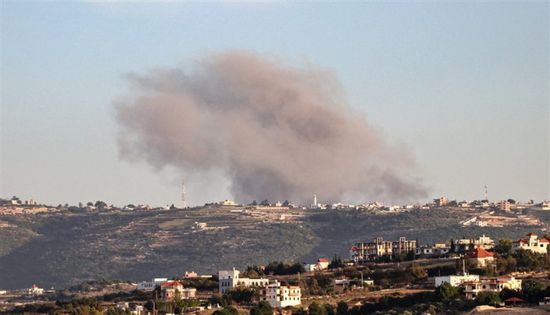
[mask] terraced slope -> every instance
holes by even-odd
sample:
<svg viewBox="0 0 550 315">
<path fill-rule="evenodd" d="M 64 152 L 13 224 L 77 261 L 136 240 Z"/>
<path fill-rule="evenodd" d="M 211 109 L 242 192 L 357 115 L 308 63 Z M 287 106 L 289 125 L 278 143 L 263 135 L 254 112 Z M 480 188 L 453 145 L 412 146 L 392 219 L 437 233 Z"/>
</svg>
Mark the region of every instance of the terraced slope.
<svg viewBox="0 0 550 315">
<path fill-rule="evenodd" d="M 232 212 L 226 208 L 208 207 L 188 210 L 87 213 L 72 213 L 10 217 L 4 215 L 1 220 L 8 223 L 9 227 L 0 228 L 0 287 L 5 288 L 15 288 L 26 287 L 33 283 L 46 287 L 54 286 L 59 287 L 94 279 L 146 280 L 156 276 L 169 276 L 180 275 L 187 270 L 214 274 L 219 268 L 242 267 L 253 264 L 264 264 L 273 260 L 296 261 L 310 261 L 322 256 L 342 255 L 346 258 L 350 246 L 354 241 L 371 239 L 377 236 L 392 238 L 403 236 L 417 239 L 422 243 L 447 240 L 452 237 L 488 235 L 495 237 L 518 237 L 529 231 L 537 231 L 548 226 L 548 218 L 542 217 L 545 222 L 544 226 L 518 226 L 498 228 L 463 227 L 458 223 L 472 214 L 457 210 L 417 211 L 393 215 L 377 215 L 348 211 L 317 212 L 297 210 L 285 214 L 264 212 L 248 213 Z M 194 229 L 195 222 L 206 222 L 208 228 L 202 230 Z"/>
</svg>

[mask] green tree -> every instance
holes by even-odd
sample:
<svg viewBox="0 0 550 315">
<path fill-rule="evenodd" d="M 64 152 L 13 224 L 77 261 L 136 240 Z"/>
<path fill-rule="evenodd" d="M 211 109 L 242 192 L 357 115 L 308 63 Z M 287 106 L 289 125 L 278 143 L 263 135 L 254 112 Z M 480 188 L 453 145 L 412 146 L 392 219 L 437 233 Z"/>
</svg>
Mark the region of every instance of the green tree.
<svg viewBox="0 0 550 315">
<path fill-rule="evenodd" d="M 314 300 L 313 304 L 312 302 L 308 308 L 308 314 L 311 315 L 327 315 L 325 308 L 320 305 L 316 302 Z"/>
<path fill-rule="evenodd" d="M 512 241 L 507 239 L 502 239 L 498 241 L 497 245 L 495 245 L 494 250 L 494 251 L 502 256 L 507 256 L 511 255 L 512 247 Z"/>
<path fill-rule="evenodd" d="M 414 278 L 414 280 L 419 280 L 427 278 L 427 274 L 426 269 L 415 263 L 413 263 L 409 266 L 408 271 Z"/>
<path fill-rule="evenodd" d="M 336 313 L 333 305 L 326 303 L 323 306 L 326 315 L 336 315 Z"/>
<path fill-rule="evenodd" d="M 330 269 L 335 269 L 344 267 L 345 265 L 340 257 L 335 254 L 330 263 L 328 267 Z"/>
<path fill-rule="evenodd" d="M 517 266 L 517 262 L 515 258 L 511 256 L 507 256 L 509 257 L 500 257 L 497 261 L 497 270 L 499 274 L 504 274 L 508 273 L 513 272 L 515 271 Z"/>
<path fill-rule="evenodd" d="M 496 292 L 481 292 L 477 294 L 476 299 L 475 299 L 479 306 L 480 305 L 491 305 L 495 306 L 499 304 L 501 302 L 499 294 Z"/>
<path fill-rule="evenodd" d="M 247 304 L 251 303 L 257 296 L 258 295 L 256 290 L 252 288 L 249 288 L 239 287 L 234 289 L 233 289 L 227 294 L 230 300 L 240 304 L 242 303 Z"/>
<path fill-rule="evenodd" d="M 536 303 L 542 299 L 544 297 L 546 288 L 545 285 L 540 282 L 533 280 L 526 280 L 522 282 L 522 291 L 524 298 L 530 302 L 535 303 Z"/>
<path fill-rule="evenodd" d="M 348 304 L 344 301 L 340 301 L 339 303 L 338 301 L 336 312 L 337 315 L 349 315 L 349 308 Z"/>
<path fill-rule="evenodd" d="M 252 308 L 250 311 L 250 315 L 272 315 L 273 313 L 273 309 L 269 303 L 270 302 L 265 301 L 261 301 L 257 306 Z"/>
<path fill-rule="evenodd" d="M 458 287 L 455 287 L 450 284 L 446 282 L 444 282 L 444 283 L 437 287 L 435 291 L 437 297 L 442 300 L 445 301 L 451 300 L 456 298 L 460 295 L 460 291 Z"/>
</svg>

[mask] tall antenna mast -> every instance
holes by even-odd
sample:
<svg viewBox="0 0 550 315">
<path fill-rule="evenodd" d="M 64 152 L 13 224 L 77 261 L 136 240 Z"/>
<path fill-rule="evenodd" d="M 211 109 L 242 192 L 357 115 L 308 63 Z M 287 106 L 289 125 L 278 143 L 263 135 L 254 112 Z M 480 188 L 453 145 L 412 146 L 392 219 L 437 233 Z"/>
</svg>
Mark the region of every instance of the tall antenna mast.
<svg viewBox="0 0 550 315">
<path fill-rule="evenodd" d="M 488 202 L 488 196 L 487 185 L 485 185 L 484 188 L 484 200 L 487 200 Z"/>
<path fill-rule="evenodd" d="M 184 181 L 182 179 L 182 187 L 181 200 L 181 204 L 182 208 L 187 208 L 186 197 L 186 190 Z"/>
</svg>

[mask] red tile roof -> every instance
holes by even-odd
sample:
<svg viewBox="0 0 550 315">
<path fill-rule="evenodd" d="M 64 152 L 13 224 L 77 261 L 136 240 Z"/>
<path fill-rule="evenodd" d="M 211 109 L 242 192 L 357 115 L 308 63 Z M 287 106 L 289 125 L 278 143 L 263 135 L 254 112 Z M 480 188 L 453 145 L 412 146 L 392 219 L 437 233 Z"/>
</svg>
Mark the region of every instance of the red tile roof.
<svg viewBox="0 0 550 315">
<path fill-rule="evenodd" d="M 183 286 L 182 284 L 177 281 L 168 281 L 164 283 L 160 286 L 162 287 L 165 288 L 163 287 L 168 287 Z"/>
<path fill-rule="evenodd" d="M 520 298 L 514 297 L 510 297 L 512 298 L 509 298 L 503 301 L 506 302 L 518 302 L 523 303 L 521 302 L 526 302 L 526 301 Z"/>
<path fill-rule="evenodd" d="M 483 247 L 478 246 L 474 251 L 471 251 L 467 253 L 467 257 L 470 258 L 477 258 L 475 259 L 483 258 L 494 257 L 494 253 L 489 252 L 482 248 Z"/>
<path fill-rule="evenodd" d="M 329 262 L 329 260 L 325 258 L 320 258 L 319 257 L 318 262 Z"/>
</svg>

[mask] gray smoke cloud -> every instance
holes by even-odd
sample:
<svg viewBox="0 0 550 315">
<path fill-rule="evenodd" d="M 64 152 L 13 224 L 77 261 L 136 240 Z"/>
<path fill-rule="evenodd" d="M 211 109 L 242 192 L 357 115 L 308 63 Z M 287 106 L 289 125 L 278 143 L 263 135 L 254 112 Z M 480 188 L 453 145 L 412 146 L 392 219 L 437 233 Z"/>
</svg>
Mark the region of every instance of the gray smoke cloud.
<svg viewBox="0 0 550 315">
<path fill-rule="evenodd" d="M 314 193 L 324 201 L 407 200 L 426 196 L 425 189 L 412 174 L 414 162 L 404 148 L 390 146 L 380 133 L 368 123 L 364 114 L 348 105 L 343 96 L 339 82 L 331 71 L 310 64 L 291 66 L 272 58 L 265 58 L 249 52 L 234 51 L 226 53 L 211 54 L 195 62 L 191 68 L 174 68 L 156 69 L 144 75 L 129 74 L 131 85 L 130 94 L 115 104 L 116 119 L 120 125 L 119 150 L 122 157 L 131 160 L 144 160 L 156 168 L 174 166 L 184 174 L 211 171 L 222 172 L 231 184 L 230 188 L 234 198 L 243 202 L 266 199 L 273 201 L 287 199 L 296 202 L 308 201 Z"/>
</svg>

